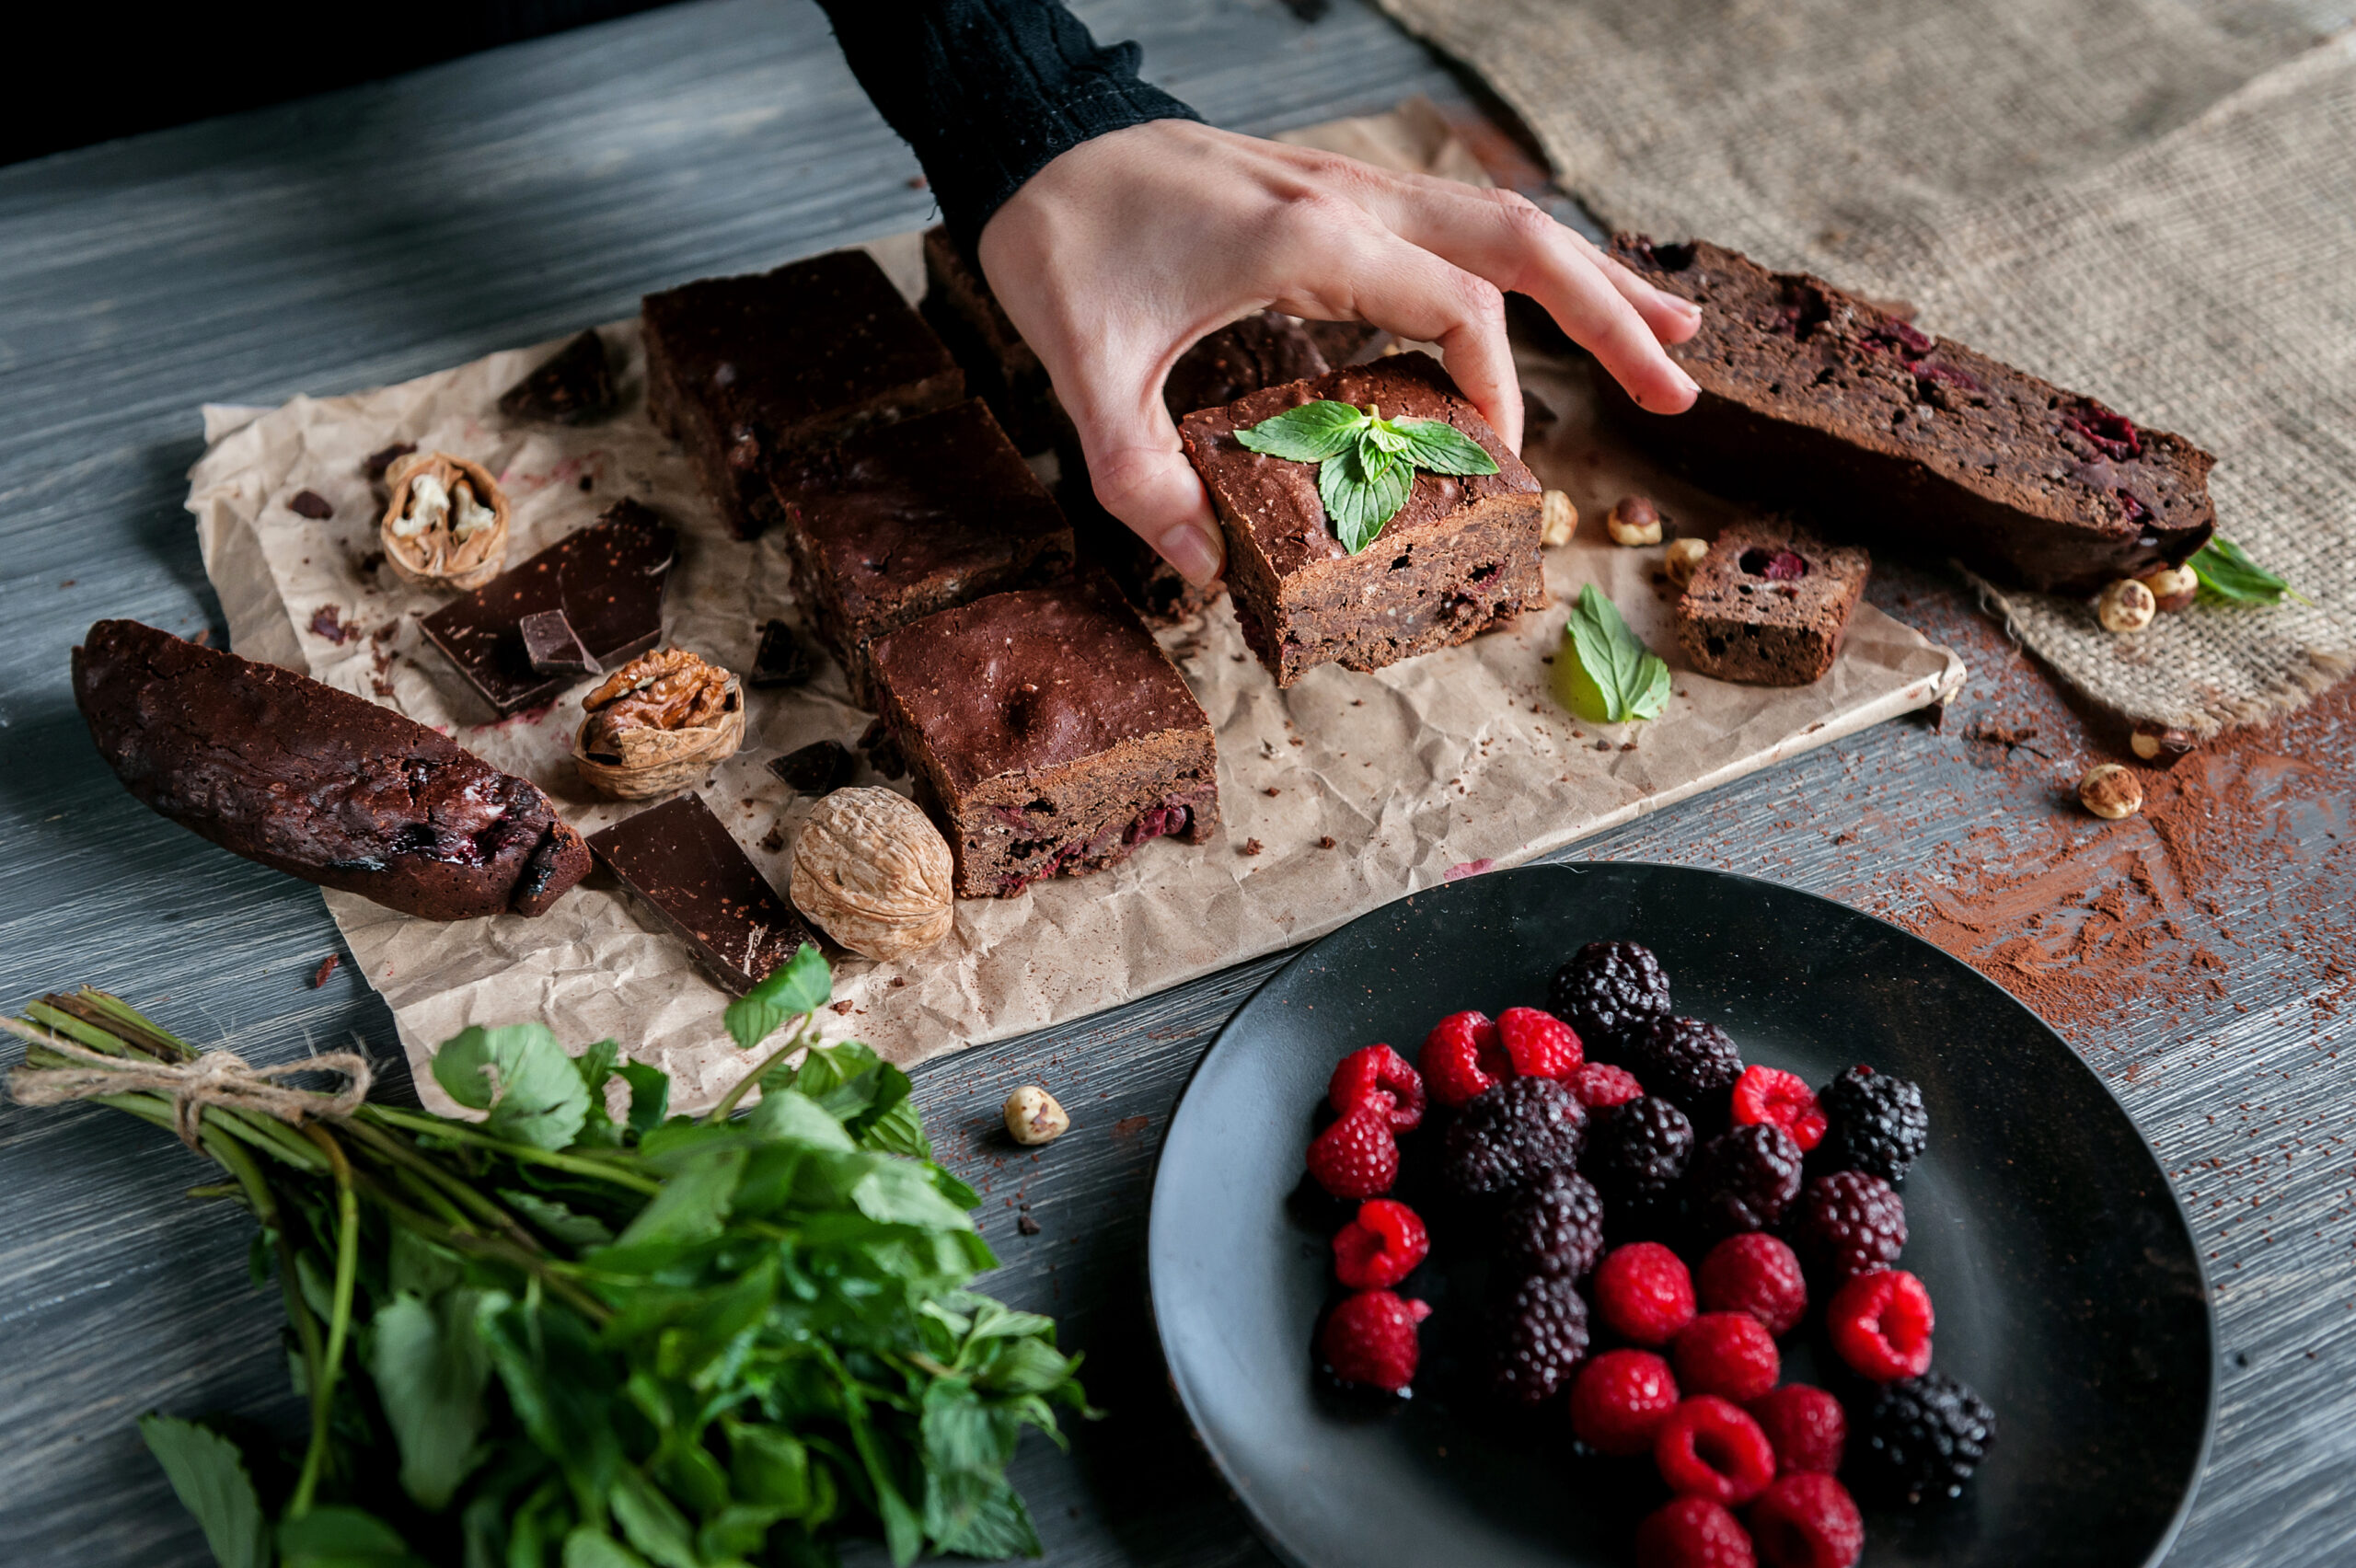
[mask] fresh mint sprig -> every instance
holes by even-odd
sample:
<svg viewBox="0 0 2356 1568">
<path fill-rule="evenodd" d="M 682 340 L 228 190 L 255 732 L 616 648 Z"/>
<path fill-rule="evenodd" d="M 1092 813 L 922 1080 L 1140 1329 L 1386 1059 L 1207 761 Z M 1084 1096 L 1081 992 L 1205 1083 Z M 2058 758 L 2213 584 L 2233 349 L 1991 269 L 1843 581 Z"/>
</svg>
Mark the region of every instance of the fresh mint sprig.
<svg viewBox="0 0 2356 1568">
<path fill-rule="evenodd" d="M 2221 536 L 2212 538 L 2187 561 L 2196 574 L 2205 594 L 2234 604 L 2277 605 L 2286 596 L 2312 605 L 2312 601 L 2292 590 L 2286 580 L 2258 565 L 2240 546 Z"/>
<path fill-rule="evenodd" d="M 1382 420 L 1378 404 L 1362 409 L 1330 399 L 1301 405 L 1235 433 L 1239 443 L 1250 450 L 1287 460 L 1318 463 L 1320 497 L 1336 537 L 1353 556 L 1366 549 L 1408 501 L 1415 469 L 1454 477 L 1498 473 L 1498 465 L 1479 444 L 1445 421 L 1417 419 Z"/>
</svg>

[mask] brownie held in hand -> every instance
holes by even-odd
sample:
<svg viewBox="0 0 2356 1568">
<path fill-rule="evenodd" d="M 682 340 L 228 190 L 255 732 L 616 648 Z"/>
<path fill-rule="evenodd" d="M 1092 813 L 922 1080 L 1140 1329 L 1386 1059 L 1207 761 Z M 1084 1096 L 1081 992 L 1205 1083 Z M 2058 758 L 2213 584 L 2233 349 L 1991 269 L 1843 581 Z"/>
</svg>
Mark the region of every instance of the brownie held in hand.
<svg viewBox="0 0 2356 1568">
<path fill-rule="evenodd" d="M 1854 547 L 1833 547 L 1787 522 L 1761 521 L 1726 527 L 1699 565 L 1673 612 L 1679 640 L 1696 670 L 1716 678 L 1768 686 L 1812 684 L 1832 667 L 1871 567 L 1866 551 Z"/>
<path fill-rule="evenodd" d="M 354 893 L 407 914 L 446 922 L 503 913 L 540 915 L 587 871 L 590 851 L 536 785 L 499 771 L 447 738 L 372 702 L 276 666 L 197 645 L 133 621 L 98 622 L 72 655 L 75 695 L 98 748 L 129 791 L 154 810 L 235 853 L 320 885 Z"/>
<path fill-rule="evenodd" d="M 1177 671 L 1114 586 L 1099 572 L 1085 571 L 1070 582 L 991 595 L 891 631 L 872 645 L 878 709 L 915 777 L 917 798 L 941 826 L 954 854 L 956 892 L 963 896 L 1012 896 L 1041 878 L 1091 871 L 1115 864 L 1149 839 L 1167 836 L 1199 844 L 1218 822 L 1217 760 L 1211 724 Z"/>
<path fill-rule="evenodd" d="M 1228 543 L 1227 576 L 1242 635 L 1282 687 L 1315 666 L 1334 662 L 1365 672 L 1463 641 L 1546 601 L 1541 560 L 1541 486 L 1428 355 L 1410 352 L 1254 393 L 1225 406 L 1191 412 L 1181 424 L 1187 453 L 1211 495 Z M 1438 421 L 1488 455 L 1496 473 L 1452 475 L 1415 469 L 1403 504 L 1355 554 L 1338 536 L 1321 494 L 1321 465 L 1248 449 L 1236 432 L 1319 400 L 1379 411 L 1383 420 Z"/>
</svg>

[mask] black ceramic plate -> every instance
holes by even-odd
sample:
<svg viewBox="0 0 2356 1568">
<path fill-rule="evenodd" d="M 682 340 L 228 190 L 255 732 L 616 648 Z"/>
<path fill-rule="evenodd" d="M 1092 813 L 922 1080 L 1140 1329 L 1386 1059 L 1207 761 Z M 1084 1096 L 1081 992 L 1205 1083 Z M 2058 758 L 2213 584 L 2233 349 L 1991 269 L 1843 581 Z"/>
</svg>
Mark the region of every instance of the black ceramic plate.
<svg viewBox="0 0 2356 1568">
<path fill-rule="evenodd" d="M 1996 1450 L 1960 1501 L 1911 1510 L 1867 1505 L 1867 1564 L 2011 1567 L 2155 1563 L 2184 1517 L 2206 1452 L 2213 1397 L 2212 1332 L 2203 1275 L 2186 1222 L 2151 1152 L 2099 1080 L 2048 1026 L 1969 967 L 1896 928 L 1815 896 L 1732 874 L 1638 863 L 1529 868 L 1458 882 L 1376 911 L 1317 943 L 1271 979 L 1229 1024 L 1202 1062 L 1174 1114 L 1156 1176 L 1149 1247 L 1153 1309 L 1176 1389 L 1205 1447 L 1279 1554 L 1312 1568 L 1456 1564 L 1628 1567 L 1634 1520 L 1660 1495 L 1648 1464 L 1576 1458 L 1562 1419 L 1504 1417 L 1477 1396 L 1471 1371 L 1480 1260 L 1435 1258 L 1401 1289 L 1434 1302 L 1416 1397 L 1403 1403 L 1336 1395 L 1312 1373 L 1313 1327 L 1331 1290 L 1328 1201 L 1302 1189 L 1303 1156 L 1334 1063 L 1359 1044 L 1387 1040 L 1411 1057 L 1432 1022 L 1459 1009 L 1544 1004 L 1549 976 L 1585 940 L 1621 937 L 1650 945 L 1670 974 L 1678 1012 L 1721 1023 L 1752 1060 L 1796 1071 L 1816 1085 L 1858 1061 L 1918 1080 L 1931 1113 L 1931 1146 L 1904 1189 L 1911 1236 L 1903 1264 L 1924 1279 L 1936 1306 L 1935 1365 L 1979 1388 L 2000 1416 Z M 1787 1343 L 1786 1378 L 1818 1370 L 1804 1332 Z"/>
</svg>

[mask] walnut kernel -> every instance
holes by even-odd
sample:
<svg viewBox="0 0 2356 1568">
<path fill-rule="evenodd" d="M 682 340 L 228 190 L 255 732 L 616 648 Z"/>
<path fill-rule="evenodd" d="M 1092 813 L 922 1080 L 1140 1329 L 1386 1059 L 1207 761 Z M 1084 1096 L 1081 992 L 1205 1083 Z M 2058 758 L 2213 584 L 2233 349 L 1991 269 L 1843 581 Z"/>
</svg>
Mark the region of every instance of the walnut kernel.
<svg viewBox="0 0 2356 1568">
<path fill-rule="evenodd" d="M 2194 603 L 2199 588 L 2199 575 L 2189 566 L 2164 566 L 2142 574 L 2137 580 L 2153 594 L 2157 611 L 2164 613 L 2181 611 Z"/>
<path fill-rule="evenodd" d="M 2104 629 L 2116 633 L 2127 633 L 2142 629 L 2150 624 L 2156 612 L 2156 602 L 2151 590 L 2141 582 L 2131 579 L 2122 579 L 2110 583 L 2101 593 L 2096 603 L 2097 619 Z"/>
<path fill-rule="evenodd" d="M 1053 1096 L 1038 1085 L 1024 1085 L 1014 1091 L 1005 1102 L 1001 1113 L 1009 1133 L 1018 1143 L 1027 1146 L 1045 1145 L 1063 1134 L 1070 1126 L 1069 1115 Z"/>
<path fill-rule="evenodd" d="M 2135 814 L 2143 805 L 2143 795 L 2139 779 L 2131 769 L 2120 764 L 2104 763 L 2090 768 L 2080 779 L 2076 792 L 2087 810 L 2105 820 L 2119 820 Z"/>
<path fill-rule="evenodd" d="M 1638 547 L 1658 544 L 1662 537 L 1661 515 L 1653 502 L 1642 496 L 1629 495 L 1622 498 L 1612 508 L 1607 520 L 1608 532 L 1614 542 L 1624 547 Z"/>
<path fill-rule="evenodd" d="M 1689 537 L 1671 541 L 1665 554 L 1665 567 L 1668 576 L 1674 584 L 1682 587 L 1690 583 L 1696 571 L 1708 554 L 1709 547 L 1705 541 Z"/>
<path fill-rule="evenodd" d="M 953 859 L 948 846 L 924 812 L 903 795 L 875 786 L 838 789 L 818 801 L 794 840 L 789 896 L 797 908 L 842 947 L 874 960 L 896 959 L 931 945 L 946 935 L 953 924 Z"/>
<path fill-rule="evenodd" d="M 1570 543 L 1580 521 L 1576 510 L 1565 492 L 1549 489 L 1543 492 L 1542 500 L 1542 545 L 1552 548 Z"/>
<path fill-rule="evenodd" d="M 617 799 L 645 799 L 684 786 L 737 751 L 746 721 L 741 688 L 735 675 L 684 649 L 667 648 L 644 653 L 609 674 L 582 700 L 585 718 L 573 744 L 574 763 L 584 782 L 598 792 Z"/>
<path fill-rule="evenodd" d="M 445 453 L 411 453 L 394 461 L 385 473 L 389 499 L 379 525 L 379 541 L 388 561 L 402 580 L 422 587 L 470 590 L 489 582 L 503 566 L 510 505 L 495 480 L 480 464 Z"/>
</svg>

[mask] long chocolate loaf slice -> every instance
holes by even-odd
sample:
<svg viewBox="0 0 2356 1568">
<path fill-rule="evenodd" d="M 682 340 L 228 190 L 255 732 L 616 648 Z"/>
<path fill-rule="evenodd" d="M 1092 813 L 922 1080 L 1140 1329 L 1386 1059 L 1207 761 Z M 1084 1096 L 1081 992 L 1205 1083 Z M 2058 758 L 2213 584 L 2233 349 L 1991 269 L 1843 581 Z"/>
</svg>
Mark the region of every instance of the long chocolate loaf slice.
<svg viewBox="0 0 2356 1568">
<path fill-rule="evenodd" d="M 359 894 L 388 907 L 433 920 L 461 920 L 508 912 L 538 916 L 588 870 L 590 851 L 537 786 L 494 768 L 445 736 L 376 704 L 282 668 L 194 644 L 133 621 L 98 622 L 73 653 L 74 692 L 98 749 L 130 792 L 156 811 L 237 854 L 318 884 Z"/>
<path fill-rule="evenodd" d="M 1737 252 L 1704 242 L 1669 245 L 1621 235 L 1611 253 L 1649 282 L 1703 307 L 1700 332 L 1669 352 L 1702 387 L 1693 409 L 1666 418 L 1639 411 L 1608 377 L 1598 376 L 1606 406 L 1640 442 L 1711 490 L 1805 510 L 1811 521 L 1873 547 L 1960 559 L 1984 574 L 2028 589 L 2079 594 L 2189 556 L 2212 534 L 2215 514 L 2205 483 L 2214 457 L 2177 434 L 2144 428 L 2104 406 L 1952 341 L 1923 334 L 1900 316 L 1808 274 L 1771 272 Z"/>
</svg>

